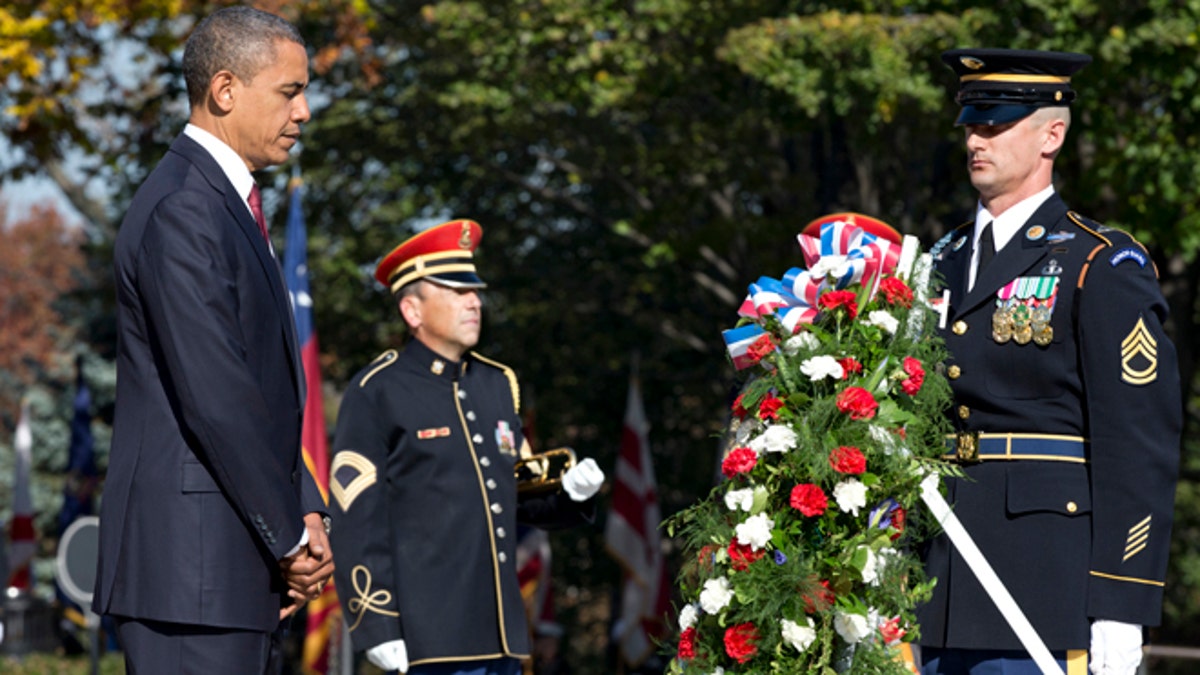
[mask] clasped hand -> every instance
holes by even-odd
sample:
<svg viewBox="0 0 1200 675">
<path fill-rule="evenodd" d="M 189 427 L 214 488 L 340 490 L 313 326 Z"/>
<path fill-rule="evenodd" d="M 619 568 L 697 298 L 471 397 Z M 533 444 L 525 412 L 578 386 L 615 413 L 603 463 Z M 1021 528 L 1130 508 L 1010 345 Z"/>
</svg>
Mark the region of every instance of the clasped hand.
<svg viewBox="0 0 1200 675">
<path fill-rule="evenodd" d="M 288 594 L 293 602 L 279 611 L 281 620 L 291 615 L 307 602 L 320 596 L 324 586 L 334 571 L 334 565 L 331 551 L 321 515 L 317 513 L 311 513 L 303 517 L 309 541 L 295 554 L 278 562 L 288 586 Z"/>
</svg>

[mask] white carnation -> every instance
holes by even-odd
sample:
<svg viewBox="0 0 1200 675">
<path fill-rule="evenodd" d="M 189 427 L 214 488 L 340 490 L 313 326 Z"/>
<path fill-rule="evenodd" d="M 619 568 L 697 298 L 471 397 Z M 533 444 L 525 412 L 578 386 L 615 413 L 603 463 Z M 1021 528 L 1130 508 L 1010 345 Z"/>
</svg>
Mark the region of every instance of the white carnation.
<svg viewBox="0 0 1200 675">
<path fill-rule="evenodd" d="M 834 627 L 838 634 L 849 644 L 855 644 L 860 641 L 870 633 L 870 626 L 867 617 L 858 614 L 839 612 L 836 613 L 834 620 Z"/>
<path fill-rule="evenodd" d="M 771 531 L 774 526 L 774 521 L 765 514 L 758 514 L 749 518 L 735 528 L 738 542 L 744 545 L 749 545 L 755 551 L 762 549 L 771 540 Z"/>
<path fill-rule="evenodd" d="M 803 350 L 811 351 L 817 349 L 820 345 L 820 341 L 816 336 L 811 333 L 805 331 L 797 334 L 787 339 L 783 344 L 784 355 L 793 356 Z"/>
<path fill-rule="evenodd" d="M 725 496 L 725 503 L 728 509 L 732 511 L 740 510 L 749 512 L 752 508 L 754 496 L 754 492 L 752 488 L 742 488 L 728 491 Z"/>
<path fill-rule="evenodd" d="M 895 334 L 898 328 L 898 320 L 885 310 L 874 310 L 869 313 L 867 318 L 863 323 L 876 326 L 890 334 Z"/>
<path fill-rule="evenodd" d="M 698 610 L 694 604 L 688 604 L 681 610 L 679 618 L 679 626 L 681 631 L 685 631 L 689 628 L 693 626 L 698 618 Z"/>
<path fill-rule="evenodd" d="M 865 507 L 867 487 L 856 479 L 850 478 L 839 483 L 833 490 L 833 495 L 841 511 L 857 516 L 861 508 Z"/>
<path fill-rule="evenodd" d="M 719 578 L 706 580 L 699 598 L 699 603 L 702 611 L 713 616 L 729 605 L 733 595 L 730 583 L 724 576 Z"/>
<path fill-rule="evenodd" d="M 747 446 L 761 455 L 764 452 L 786 452 L 796 447 L 798 437 L 796 433 L 789 425 L 769 425 L 762 434 L 752 440 Z"/>
<path fill-rule="evenodd" d="M 861 574 L 863 582 L 873 586 L 878 586 L 879 575 L 882 570 L 882 561 L 869 546 L 863 546 L 859 548 L 866 551 L 866 560 Z"/>
<path fill-rule="evenodd" d="M 840 380 L 844 374 L 844 369 L 837 359 L 831 356 L 825 355 L 812 357 L 802 362 L 800 368 L 801 372 L 808 376 L 813 382 L 823 379 L 827 377 L 836 380 Z"/>
<path fill-rule="evenodd" d="M 805 617 L 804 620 L 807 624 L 799 624 L 788 619 L 781 619 L 782 637 L 786 642 L 799 651 L 803 652 L 810 646 L 815 639 L 816 633 L 813 627 L 813 622 L 811 618 Z"/>
</svg>

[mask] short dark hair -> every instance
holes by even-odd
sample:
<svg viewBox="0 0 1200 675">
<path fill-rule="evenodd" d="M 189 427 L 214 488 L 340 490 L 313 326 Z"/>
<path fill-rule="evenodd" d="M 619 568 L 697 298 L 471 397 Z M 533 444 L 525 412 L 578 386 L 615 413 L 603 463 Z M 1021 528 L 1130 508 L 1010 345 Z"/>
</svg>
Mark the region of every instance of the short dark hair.
<svg viewBox="0 0 1200 675">
<path fill-rule="evenodd" d="M 203 103 L 205 95 L 214 74 L 227 69 L 244 82 L 249 82 L 276 57 L 276 43 L 283 40 L 305 45 L 299 31 L 289 22 L 273 14 L 245 6 L 235 6 L 221 9 L 202 20 L 191 33 L 185 46 L 182 64 L 190 104 L 194 107 Z"/>
</svg>

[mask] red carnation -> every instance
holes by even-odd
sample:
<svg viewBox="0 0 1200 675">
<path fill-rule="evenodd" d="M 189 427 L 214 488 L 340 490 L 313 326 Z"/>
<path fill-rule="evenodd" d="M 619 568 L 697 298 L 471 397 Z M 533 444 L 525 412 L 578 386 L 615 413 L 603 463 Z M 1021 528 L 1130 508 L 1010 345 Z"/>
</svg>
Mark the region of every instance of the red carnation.
<svg viewBox="0 0 1200 675">
<path fill-rule="evenodd" d="M 735 539 L 728 546 L 727 551 L 731 561 L 731 565 L 735 571 L 743 571 L 748 568 L 750 564 L 762 558 L 765 554 L 765 550 L 755 551 L 749 544 L 741 544 Z"/>
<path fill-rule="evenodd" d="M 755 363 L 759 362 L 766 356 L 774 351 L 775 346 L 771 339 L 770 334 L 764 333 L 747 348 L 747 356 Z"/>
<path fill-rule="evenodd" d="M 887 277 L 882 280 L 879 285 L 879 292 L 882 293 L 887 303 L 894 305 L 898 305 L 906 308 L 911 307 L 913 300 L 913 293 L 910 287 L 903 281 L 896 277 Z"/>
<path fill-rule="evenodd" d="M 892 645 L 899 643 L 906 633 L 904 629 L 900 627 L 900 617 L 895 617 L 882 623 L 879 628 L 880 632 L 885 644 Z"/>
<path fill-rule="evenodd" d="M 858 448 L 850 446 L 843 446 L 833 449 L 829 456 L 829 462 L 831 467 L 840 473 L 856 475 L 862 474 L 866 468 L 866 461 L 864 456 Z"/>
<path fill-rule="evenodd" d="M 752 470 L 756 464 L 757 460 L 757 453 L 753 450 L 747 447 L 739 447 L 732 450 L 725 458 L 722 463 L 722 472 L 726 478 L 731 478 L 739 474 L 748 472 Z"/>
<path fill-rule="evenodd" d="M 905 508 L 897 506 L 890 515 L 891 519 L 890 528 L 897 530 L 890 538 L 892 540 L 898 539 L 905 529 L 906 513 Z"/>
<path fill-rule="evenodd" d="M 804 516 L 813 517 L 822 515 L 828 506 L 828 501 L 827 497 L 821 488 L 815 484 L 808 483 L 797 485 L 791 490 L 790 505 L 801 512 Z"/>
<path fill-rule="evenodd" d="M 678 657 L 682 660 L 690 660 L 696 657 L 695 647 L 696 631 L 696 627 L 690 627 L 681 633 L 678 648 Z"/>
<path fill-rule="evenodd" d="M 850 318 L 853 319 L 857 316 L 857 299 L 856 294 L 850 291 L 843 290 L 841 291 L 831 291 L 821 295 L 817 303 L 822 307 L 829 310 L 835 310 L 839 308 L 844 308 Z"/>
<path fill-rule="evenodd" d="M 818 584 L 814 584 L 812 590 L 808 593 L 803 593 L 801 598 L 805 604 L 805 609 L 806 613 L 812 614 L 825 609 L 833 605 L 836 599 L 836 597 L 830 589 L 828 580 L 822 580 Z"/>
<path fill-rule="evenodd" d="M 851 386 L 845 389 L 837 396 L 836 403 L 839 411 L 850 415 L 851 419 L 857 420 L 870 419 L 875 415 L 878 405 L 871 393 L 865 389 Z"/>
<path fill-rule="evenodd" d="M 760 634 L 752 622 L 746 622 L 729 627 L 725 632 L 724 641 L 727 655 L 743 664 L 757 653 L 757 643 L 760 639 Z"/>
<path fill-rule="evenodd" d="M 901 386 L 904 392 L 911 396 L 915 396 L 922 387 L 925 376 L 925 371 L 920 361 L 912 357 L 905 357 L 903 361 L 903 371 L 910 376 L 901 382 Z"/>
<path fill-rule="evenodd" d="M 847 357 L 837 360 L 842 367 L 844 372 L 843 379 L 847 379 L 853 374 L 861 374 L 863 371 L 863 365 L 853 357 Z"/>
<path fill-rule="evenodd" d="M 761 420 L 778 420 L 778 410 L 784 407 L 784 401 L 776 397 L 772 394 L 768 393 L 765 398 L 761 401 L 758 414 Z"/>
<path fill-rule="evenodd" d="M 743 419 L 747 416 L 748 412 L 742 404 L 744 394 L 739 394 L 731 406 L 732 414 L 739 419 Z"/>
</svg>

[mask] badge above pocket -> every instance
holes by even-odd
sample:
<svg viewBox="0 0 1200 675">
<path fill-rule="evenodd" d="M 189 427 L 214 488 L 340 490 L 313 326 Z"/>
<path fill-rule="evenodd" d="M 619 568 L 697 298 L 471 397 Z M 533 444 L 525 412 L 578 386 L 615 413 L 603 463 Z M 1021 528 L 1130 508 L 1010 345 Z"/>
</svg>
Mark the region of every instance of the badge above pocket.
<svg viewBox="0 0 1200 675">
<path fill-rule="evenodd" d="M 1010 341 L 1023 345 L 1033 342 L 1040 346 L 1047 346 L 1054 340 L 1054 333 L 1051 321 L 1060 279 L 1058 276 L 1017 277 L 997 291 L 996 307 L 992 319 L 992 337 L 997 344 L 1004 344 Z M 1054 260 L 1046 267 L 1062 271 Z"/>
</svg>

